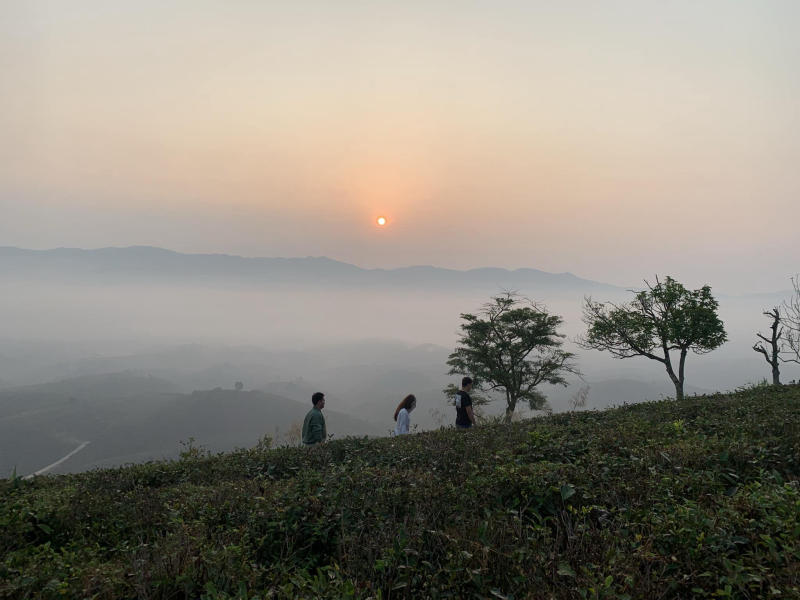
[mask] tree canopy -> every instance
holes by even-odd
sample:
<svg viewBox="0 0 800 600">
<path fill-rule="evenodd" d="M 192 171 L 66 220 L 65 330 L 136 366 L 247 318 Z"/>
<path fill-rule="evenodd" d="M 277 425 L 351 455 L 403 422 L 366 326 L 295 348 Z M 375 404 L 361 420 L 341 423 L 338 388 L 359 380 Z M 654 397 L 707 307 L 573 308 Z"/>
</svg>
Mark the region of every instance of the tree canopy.
<svg viewBox="0 0 800 600">
<path fill-rule="evenodd" d="M 725 342 L 727 335 L 717 313 L 718 303 L 712 295 L 710 286 L 706 285 L 696 290 L 689 290 L 668 275 L 663 282 L 656 278 L 656 284 L 652 285 L 645 281 L 647 289 L 636 292 L 634 299 L 630 303 L 622 304 L 595 302 L 588 296 L 584 302 L 584 322 L 587 326 L 587 333 L 579 342 L 582 347 L 610 352 L 614 357 L 621 359 L 640 356 L 662 363 L 675 387 L 678 400 L 684 397 L 685 361 L 689 351 L 699 354 L 710 352 Z M 673 361 L 673 352 L 677 352 L 678 364 L 676 373 Z"/>
<path fill-rule="evenodd" d="M 461 335 L 455 350 L 448 358 L 449 374 L 471 375 L 475 389 L 487 391 L 497 391 L 504 394 L 506 402 L 505 420 L 510 421 L 518 402 L 524 401 L 533 411 L 547 407 L 546 396 L 536 387 L 543 383 L 567 385 L 564 373 L 578 373 L 572 362 L 573 354 L 561 349 L 564 337 L 556 330 L 563 322 L 560 316 L 549 314 L 545 308 L 512 293 L 507 293 L 492 298 L 477 314 L 462 313 Z"/>
</svg>

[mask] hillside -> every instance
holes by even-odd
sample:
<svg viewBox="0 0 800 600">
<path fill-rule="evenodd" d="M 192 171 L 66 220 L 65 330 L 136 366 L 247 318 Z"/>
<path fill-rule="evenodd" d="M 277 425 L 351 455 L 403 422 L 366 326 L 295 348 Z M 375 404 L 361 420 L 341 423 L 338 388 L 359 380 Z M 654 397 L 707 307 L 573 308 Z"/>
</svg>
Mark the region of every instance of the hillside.
<svg viewBox="0 0 800 600">
<path fill-rule="evenodd" d="M 0 597 L 186 598 L 575 598 L 800 597 L 800 386 L 760 387 L 738 393 L 641 404 L 600 412 L 570 413 L 462 432 L 443 430 L 396 439 L 344 439 L 315 448 L 250 449 L 214 456 L 187 450 L 181 460 L 94 471 L 86 474 L 0 481 Z"/>
<path fill-rule="evenodd" d="M 310 405 L 310 393 L 302 403 L 268 392 L 215 389 L 184 394 L 176 393 L 174 384 L 160 379 L 131 372 L 79 377 L 51 383 L 0 391 L 0 475 L 7 476 L 14 468 L 21 475 L 31 473 L 52 463 L 84 442 L 91 442 L 82 451 L 60 465 L 57 472 L 77 472 L 99 466 L 114 466 L 132 462 L 178 457 L 182 442 L 194 439 L 196 444 L 212 451 L 224 451 L 253 445 L 264 435 L 275 436 L 277 430 L 284 435 L 292 424 L 301 422 Z M 332 407 L 326 413 L 331 432 L 337 436 L 385 434 L 388 429 L 345 414 Z"/>
</svg>

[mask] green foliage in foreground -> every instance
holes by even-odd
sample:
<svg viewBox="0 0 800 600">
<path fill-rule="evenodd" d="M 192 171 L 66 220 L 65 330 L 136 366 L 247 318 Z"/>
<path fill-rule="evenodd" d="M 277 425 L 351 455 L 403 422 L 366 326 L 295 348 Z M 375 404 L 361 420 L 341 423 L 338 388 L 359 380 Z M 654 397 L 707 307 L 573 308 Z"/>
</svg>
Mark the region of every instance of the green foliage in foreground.
<svg viewBox="0 0 800 600">
<path fill-rule="evenodd" d="M 729 395 L 642 404 L 601 412 L 560 414 L 509 425 L 495 425 L 464 432 L 445 430 L 393 439 L 347 439 L 310 449 L 252 449 L 211 457 L 188 451 L 181 461 L 148 464 L 75 475 L 0 482 L 0 596 L 20 598 L 516 598 L 800 598 L 800 386 L 756 388 Z"/>
</svg>

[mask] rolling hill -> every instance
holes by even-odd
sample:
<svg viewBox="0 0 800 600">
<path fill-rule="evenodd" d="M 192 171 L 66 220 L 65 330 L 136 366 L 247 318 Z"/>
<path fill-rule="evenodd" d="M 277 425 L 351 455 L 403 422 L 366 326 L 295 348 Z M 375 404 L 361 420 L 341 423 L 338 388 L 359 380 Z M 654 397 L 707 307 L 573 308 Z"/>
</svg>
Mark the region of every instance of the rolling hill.
<svg viewBox="0 0 800 600">
<path fill-rule="evenodd" d="M 450 598 L 547 599 L 600 598 L 800 598 L 800 386 L 759 386 L 733 394 L 644 403 L 601 412 L 568 413 L 465 431 L 446 429 L 398 438 L 347 438 L 312 448 L 254 448 L 209 457 L 201 452 L 187 453 L 180 459 L 71 475 L 0 481 L 0 597 L 177 598 Z M 215 398 L 205 393 L 199 407 Z"/>
<path fill-rule="evenodd" d="M 253 446 L 264 436 L 284 435 L 292 425 L 301 422 L 310 405 L 265 392 L 216 389 L 185 394 L 177 393 L 173 384 L 148 376 L 127 372 L 84 377 L 46 384 L 0 391 L 0 474 L 9 474 L 15 468 L 19 474 L 30 473 L 54 462 L 83 442 L 90 441 L 90 445 L 58 467 L 58 472 L 75 472 L 101 466 L 107 466 L 178 456 L 182 443 L 194 439 L 194 444 L 215 452 Z M 337 411 L 325 409 L 329 432 L 335 436 L 385 434 L 387 429 Z"/>
</svg>

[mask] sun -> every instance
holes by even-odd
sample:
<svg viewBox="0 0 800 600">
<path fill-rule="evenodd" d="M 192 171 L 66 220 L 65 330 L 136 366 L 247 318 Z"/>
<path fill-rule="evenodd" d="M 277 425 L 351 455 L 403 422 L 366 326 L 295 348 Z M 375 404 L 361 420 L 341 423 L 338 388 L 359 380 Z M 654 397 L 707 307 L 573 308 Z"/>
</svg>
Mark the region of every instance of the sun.
<svg viewBox="0 0 800 600">
<path fill-rule="evenodd" d="M 386 225 L 388 221 L 387 222 L 387 218 L 383 216 L 379 216 L 376 220 L 376 224 L 381 227 Z"/>
</svg>

